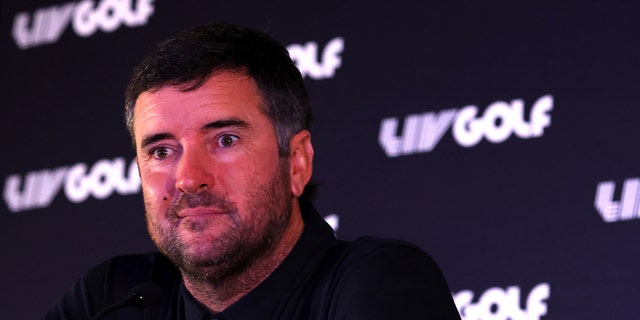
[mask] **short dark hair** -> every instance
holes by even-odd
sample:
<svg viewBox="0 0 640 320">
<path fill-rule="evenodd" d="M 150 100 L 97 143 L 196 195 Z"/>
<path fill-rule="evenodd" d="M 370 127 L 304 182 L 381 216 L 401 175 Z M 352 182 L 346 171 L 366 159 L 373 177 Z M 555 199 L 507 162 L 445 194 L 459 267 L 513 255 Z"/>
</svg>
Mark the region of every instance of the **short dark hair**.
<svg viewBox="0 0 640 320">
<path fill-rule="evenodd" d="M 126 125 L 135 144 L 133 116 L 136 100 L 145 91 L 156 90 L 165 85 L 175 86 L 185 91 L 197 89 L 211 76 L 220 71 L 232 71 L 245 73 L 255 81 L 264 104 L 263 110 L 274 126 L 278 143 L 279 156 L 284 157 L 289 155 L 289 141 L 297 133 L 310 127 L 312 114 L 307 92 L 301 74 L 290 58 L 286 48 L 265 33 L 247 28 L 223 23 L 211 23 L 180 32 L 174 37 L 159 43 L 142 61 L 135 69 L 125 93 L 125 115 Z"/>
</svg>

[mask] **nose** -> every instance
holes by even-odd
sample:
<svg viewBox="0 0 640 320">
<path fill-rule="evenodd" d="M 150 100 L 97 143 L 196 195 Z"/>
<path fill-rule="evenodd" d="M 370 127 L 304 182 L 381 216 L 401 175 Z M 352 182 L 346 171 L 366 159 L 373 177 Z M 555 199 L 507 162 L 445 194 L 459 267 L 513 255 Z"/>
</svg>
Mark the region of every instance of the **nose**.
<svg viewBox="0 0 640 320">
<path fill-rule="evenodd" d="M 176 174 L 176 188 L 181 192 L 194 194 L 204 189 L 211 189 L 214 185 L 214 176 L 212 170 L 212 164 L 205 150 L 192 149 L 190 150 L 184 150 L 179 161 Z"/>
</svg>

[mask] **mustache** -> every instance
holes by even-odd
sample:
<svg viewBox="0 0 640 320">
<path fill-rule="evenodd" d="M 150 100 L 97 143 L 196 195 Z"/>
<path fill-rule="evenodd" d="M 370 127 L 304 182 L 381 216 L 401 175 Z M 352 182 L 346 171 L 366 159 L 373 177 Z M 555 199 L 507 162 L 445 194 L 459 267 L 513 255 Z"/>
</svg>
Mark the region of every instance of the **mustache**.
<svg viewBox="0 0 640 320">
<path fill-rule="evenodd" d="M 169 208 L 169 213 L 174 216 L 183 209 L 188 209 L 202 207 L 215 208 L 222 211 L 229 212 L 237 212 L 237 205 L 223 196 L 215 193 L 202 190 L 195 194 L 183 193 L 178 196 L 173 202 Z"/>
</svg>

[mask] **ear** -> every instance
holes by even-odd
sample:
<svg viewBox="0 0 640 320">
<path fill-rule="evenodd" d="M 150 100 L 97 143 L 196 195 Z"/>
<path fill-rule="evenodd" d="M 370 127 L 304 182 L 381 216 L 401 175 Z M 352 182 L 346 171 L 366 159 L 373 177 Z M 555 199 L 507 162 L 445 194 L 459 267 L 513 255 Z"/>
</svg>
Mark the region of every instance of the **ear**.
<svg viewBox="0 0 640 320">
<path fill-rule="evenodd" d="M 289 155 L 291 193 L 296 197 L 301 197 L 305 187 L 311 178 L 313 169 L 313 158 L 314 152 L 311 140 L 311 133 L 307 130 L 302 130 L 302 131 L 293 136 L 290 142 L 290 157 Z"/>
</svg>

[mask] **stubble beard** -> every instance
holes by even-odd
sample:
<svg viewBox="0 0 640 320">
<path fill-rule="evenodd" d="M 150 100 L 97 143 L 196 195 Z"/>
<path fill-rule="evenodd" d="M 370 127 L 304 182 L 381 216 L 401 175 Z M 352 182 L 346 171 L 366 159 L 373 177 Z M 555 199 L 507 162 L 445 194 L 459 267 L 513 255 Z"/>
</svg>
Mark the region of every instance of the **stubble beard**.
<svg viewBox="0 0 640 320">
<path fill-rule="evenodd" d="M 257 262 L 273 253 L 285 232 L 291 218 L 291 195 L 289 189 L 288 162 L 281 159 L 278 169 L 266 184 L 253 186 L 245 192 L 248 202 L 243 220 L 238 211 L 237 205 L 219 194 L 209 191 L 202 191 L 196 194 L 183 194 L 176 198 L 168 208 L 165 221 L 153 226 L 151 215 L 148 211 L 151 207 L 145 202 L 148 229 L 155 246 L 180 269 L 184 277 L 191 281 L 213 285 L 223 285 L 226 280 L 235 278 Z M 207 230 L 213 221 L 207 220 L 181 221 L 176 214 L 182 208 L 211 207 L 228 213 L 229 227 L 208 243 L 209 250 L 203 254 L 190 254 L 190 244 L 185 242 L 179 234 L 179 228 L 183 228 L 192 233 L 199 233 Z"/>
</svg>

